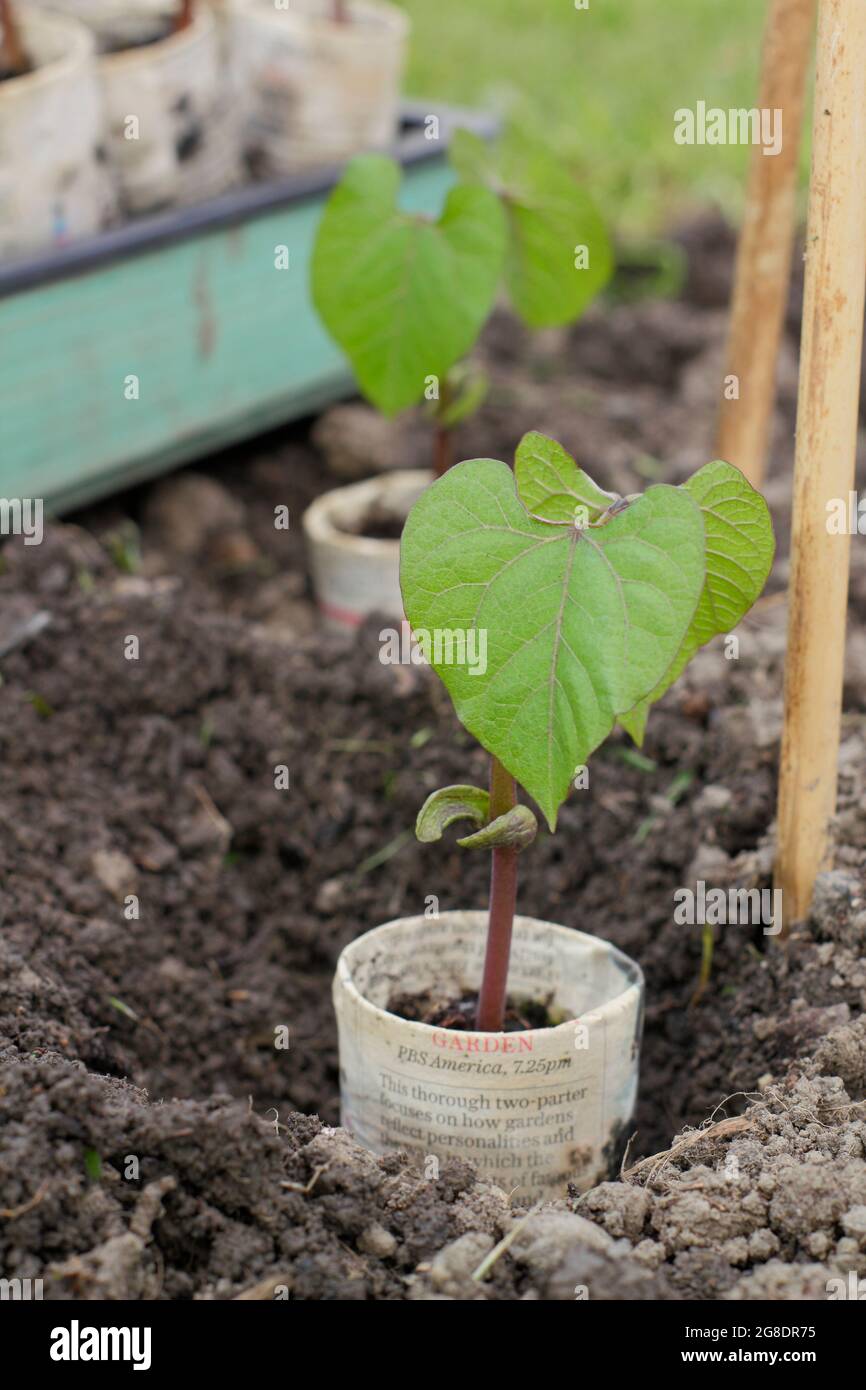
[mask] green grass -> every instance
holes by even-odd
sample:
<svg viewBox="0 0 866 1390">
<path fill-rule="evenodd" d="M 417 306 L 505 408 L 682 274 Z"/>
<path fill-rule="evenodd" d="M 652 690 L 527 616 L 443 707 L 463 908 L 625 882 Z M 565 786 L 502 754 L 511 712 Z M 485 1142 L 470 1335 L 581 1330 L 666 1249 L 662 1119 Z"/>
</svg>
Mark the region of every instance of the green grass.
<svg viewBox="0 0 866 1390">
<path fill-rule="evenodd" d="M 575 11 L 574 0 L 396 0 L 412 17 L 413 35 L 408 88 L 410 94 L 512 112 L 535 127 L 588 181 L 608 218 L 621 234 L 640 235 L 660 231 L 691 207 L 715 203 L 735 219 L 741 210 L 749 150 L 739 146 L 678 146 L 673 141 L 674 111 L 703 99 L 710 107 L 754 106 L 765 8 L 760 0 L 589 0 L 589 10 Z"/>
</svg>

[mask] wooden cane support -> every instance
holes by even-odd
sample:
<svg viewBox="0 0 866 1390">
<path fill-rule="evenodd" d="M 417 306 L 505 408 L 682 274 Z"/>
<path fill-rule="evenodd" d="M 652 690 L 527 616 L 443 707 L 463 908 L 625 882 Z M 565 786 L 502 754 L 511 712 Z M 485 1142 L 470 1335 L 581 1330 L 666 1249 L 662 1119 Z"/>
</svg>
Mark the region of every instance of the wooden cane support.
<svg viewBox="0 0 866 1390">
<path fill-rule="evenodd" d="M 830 864 L 829 823 L 835 809 L 848 582 L 849 536 L 829 532 L 827 504 L 833 499 L 847 501 L 854 482 L 866 267 L 866 5 L 845 0 L 820 0 L 795 470 L 784 719 L 780 774 L 776 883 L 782 890 L 786 930 L 808 913 L 816 874 Z"/>
<path fill-rule="evenodd" d="M 755 488 L 760 488 L 764 477 L 770 424 L 775 396 L 776 367 L 788 293 L 795 228 L 798 161 L 807 76 L 810 63 L 817 0 L 770 0 L 764 38 L 758 106 L 760 110 L 781 111 L 782 145 L 780 153 L 768 156 L 760 143 L 753 148 L 742 230 L 738 247 L 725 370 L 726 381 L 736 377 L 738 396 L 723 398 L 718 425 L 716 455 L 740 468 Z"/>
</svg>

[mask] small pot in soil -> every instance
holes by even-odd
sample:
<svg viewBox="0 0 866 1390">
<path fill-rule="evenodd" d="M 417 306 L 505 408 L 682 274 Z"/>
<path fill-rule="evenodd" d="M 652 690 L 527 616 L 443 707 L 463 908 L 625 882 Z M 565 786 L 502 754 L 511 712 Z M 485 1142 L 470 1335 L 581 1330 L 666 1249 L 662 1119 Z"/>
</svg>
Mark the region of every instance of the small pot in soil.
<svg viewBox="0 0 866 1390">
<path fill-rule="evenodd" d="M 565 1194 L 569 1183 L 583 1190 L 612 1174 L 621 1158 L 636 1097 L 644 986 L 640 967 L 608 943 L 569 928 L 524 917 L 515 917 L 509 984 L 510 997 L 519 1006 L 524 999 L 546 1008 L 552 1026 L 494 1033 L 437 1026 L 396 1016 L 388 1007 L 397 998 L 420 997 L 454 1001 L 478 992 L 488 919 L 484 911 L 442 913 L 435 921 L 422 916 L 387 923 L 361 936 L 341 953 L 333 988 L 339 1035 L 342 1123 L 375 1154 L 404 1148 L 424 1163 L 453 1156 L 473 1161 L 483 1177 L 532 1200 Z"/>
<path fill-rule="evenodd" d="M 272 0 L 233 0 L 235 48 L 251 94 L 249 144 L 259 172 L 271 177 L 344 162 L 358 152 L 389 146 L 397 132 L 400 91 L 407 50 L 409 23 L 404 12 L 380 0 L 350 0 L 339 8 L 333 0 L 294 0 L 290 8 L 275 8 Z M 345 15 L 340 23 L 338 9 Z"/>
<path fill-rule="evenodd" d="M 217 195 L 239 180 L 242 170 L 242 115 L 229 71 L 225 67 L 218 20 L 210 4 L 199 0 L 186 27 L 177 28 L 180 15 L 179 0 L 84 0 L 53 0 L 59 8 L 80 13 L 95 35 L 108 125 L 108 153 L 120 186 L 120 200 L 127 214 L 144 214 L 174 205 L 192 204 Z"/>
<path fill-rule="evenodd" d="M 98 231 L 112 219 L 116 201 L 104 159 L 104 115 L 94 57 L 94 39 L 84 26 L 61 15 L 28 11 L 18 15 L 23 47 L 33 70 L 0 82 L 0 256 L 9 256 Z"/>
<path fill-rule="evenodd" d="M 399 622 L 404 617 L 399 575 L 399 535 L 409 510 L 434 477 L 429 470 L 399 470 L 329 491 L 315 500 L 304 514 L 303 523 L 317 602 L 328 625 L 343 630 L 357 626 L 370 614 L 375 612 Z"/>
</svg>

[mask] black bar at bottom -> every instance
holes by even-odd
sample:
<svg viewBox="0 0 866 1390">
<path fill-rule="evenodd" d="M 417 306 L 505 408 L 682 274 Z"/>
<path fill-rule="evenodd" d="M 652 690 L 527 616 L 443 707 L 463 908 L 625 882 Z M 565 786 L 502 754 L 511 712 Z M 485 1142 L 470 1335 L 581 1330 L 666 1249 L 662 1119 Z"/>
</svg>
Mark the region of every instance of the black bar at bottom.
<svg viewBox="0 0 866 1390">
<path fill-rule="evenodd" d="M 342 1321 L 346 1305 L 302 1303 L 280 1298 L 263 1303 L 223 1302 L 169 1303 L 0 1302 L 0 1334 L 7 1363 L 63 1381 L 71 1377 L 99 1379 L 101 1372 L 164 1375 L 167 1370 L 221 1375 L 291 1373 L 291 1348 L 309 1344 L 321 1327 L 333 1331 Z M 604 1302 L 576 1299 L 574 1306 L 555 1305 L 549 1312 L 527 1307 L 524 1328 L 515 1323 L 513 1305 L 508 1327 L 540 1352 L 547 1346 L 552 1356 L 564 1335 L 573 1355 L 580 1352 L 574 1369 L 583 1381 L 589 1368 L 579 1369 L 585 1355 L 593 1358 L 593 1377 L 600 1375 L 599 1352 L 605 1347 L 618 1381 L 624 1373 L 658 1372 L 666 1378 L 680 1368 L 692 1379 L 715 1367 L 729 1372 L 758 1366 L 768 1377 L 796 1366 L 818 1371 L 824 1378 L 858 1363 L 863 1337 L 863 1310 L 851 1305 L 866 1300 L 866 1281 L 859 1281 L 852 1299 L 850 1289 L 825 1302 L 744 1303 L 702 1302 Z M 383 1326 L 367 1307 L 358 1328 L 361 1346 L 382 1348 Z M 465 1338 L 466 1313 L 453 1325 L 440 1306 L 433 1322 L 419 1325 L 435 1331 L 436 1345 L 445 1350 L 442 1338 L 452 1328 Z M 495 1311 L 481 1314 L 476 1304 L 476 1317 L 489 1338 L 498 1324 Z M 391 1307 L 386 1327 L 398 1333 L 407 1327 L 398 1309 Z M 333 1352 L 324 1351 L 321 1368 L 332 1365 Z M 503 1339 L 496 1335 L 489 1349 L 504 1347 Z M 417 1311 L 413 1310 L 408 1327 L 415 1333 Z"/>
</svg>

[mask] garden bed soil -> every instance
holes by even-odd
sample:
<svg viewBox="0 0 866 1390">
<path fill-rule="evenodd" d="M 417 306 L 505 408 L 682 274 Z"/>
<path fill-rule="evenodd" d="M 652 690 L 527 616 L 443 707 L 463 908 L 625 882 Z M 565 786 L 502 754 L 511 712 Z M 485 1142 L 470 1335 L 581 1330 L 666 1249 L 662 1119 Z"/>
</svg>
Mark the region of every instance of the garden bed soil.
<svg viewBox="0 0 866 1390">
<path fill-rule="evenodd" d="M 14 67 L 6 63 L 0 64 L 0 83 L 13 80 L 20 77 L 28 75 L 33 70 L 29 64 L 23 67 Z"/>
<path fill-rule="evenodd" d="M 461 997 L 445 1001 L 429 992 L 422 995 L 399 994 L 389 1000 L 386 1011 L 406 1020 L 459 1031 L 475 1031 L 479 997 L 476 991 L 467 993 Z M 528 999 L 513 1000 L 510 996 L 506 999 L 501 1032 L 517 1032 L 554 1026 L 558 1020 L 553 1019 L 547 1002 Z"/>
<path fill-rule="evenodd" d="M 347 636 L 323 632 L 310 599 L 299 521 L 305 504 L 336 481 L 304 428 L 282 434 L 48 529 L 41 547 L 10 540 L 0 556 L 0 904 L 0 1263 L 5 1277 L 43 1277 L 46 1298 L 572 1298 L 579 1283 L 595 1298 L 827 1297 L 827 1280 L 866 1269 L 866 885 L 866 560 L 855 539 L 836 871 L 820 880 L 814 915 L 782 950 L 759 927 L 719 927 L 711 983 L 698 1007 L 689 1007 L 700 963 L 702 929 L 673 923 L 673 891 L 701 879 L 718 886 L 769 888 L 781 700 L 796 351 L 790 334 L 784 346 L 769 492 L 782 545 L 768 590 L 739 631 L 739 659 L 714 642 L 653 713 L 641 761 L 618 734 L 590 762 L 590 786 L 570 796 L 555 838 L 543 831 L 522 861 L 520 909 L 607 938 L 640 962 L 648 980 L 640 1099 L 623 1179 L 533 1213 L 484 1278 L 471 1276 L 522 1212 L 459 1160 L 422 1172 L 401 1155 L 373 1159 L 338 1128 L 338 1073 L 330 984 L 339 951 L 360 932 L 439 900 L 440 910 L 485 906 L 486 857 L 416 843 L 411 829 L 422 798 L 442 783 L 485 780 L 484 757 L 457 725 L 444 692 L 424 668 L 381 665 L 376 620 Z M 504 317 L 493 322 L 482 350 L 495 385 L 480 414 L 459 433 L 459 454 L 508 457 L 530 426 L 560 437 L 604 487 L 626 493 L 660 477 L 677 481 L 709 458 L 721 371 L 730 236 L 711 224 L 688 239 L 692 267 L 684 300 L 595 310 L 575 331 L 529 337 Z M 423 423 L 373 424 L 387 453 L 423 466 L 430 443 Z M 291 529 L 274 528 L 274 508 L 289 505 Z M 685 1127 L 690 1143 L 666 1153 Z"/>
<path fill-rule="evenodd" d="M 338 524 L 338 529 L 344 534 L 371 539 L 400 541 L 406 517 L 399 518 L 383 506 L 368 509 L 353 526 L 346 523 Z"/>
<path fill-rule="evenodd" d="M 100 56 L 106 56 L 150 46 L 164 41 L 176 32 L 177 22 L 174 16 L 125 15 L 114 18 L 97 33 L 97 50 Z"/>
</svg>

